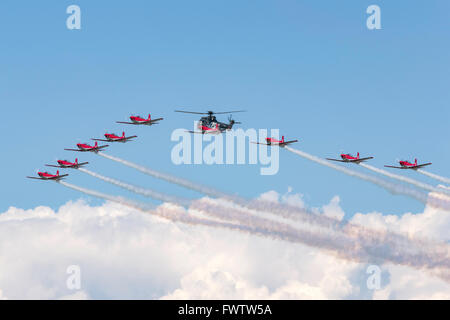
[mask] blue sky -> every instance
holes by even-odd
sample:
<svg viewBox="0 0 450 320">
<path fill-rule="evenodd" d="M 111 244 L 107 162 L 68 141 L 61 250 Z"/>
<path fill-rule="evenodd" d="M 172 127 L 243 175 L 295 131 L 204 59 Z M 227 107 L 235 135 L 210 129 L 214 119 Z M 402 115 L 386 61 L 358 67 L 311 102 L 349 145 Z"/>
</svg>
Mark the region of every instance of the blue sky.
<svg viewBox="0 0 450 320">
<path fill-rule="evenodd" d="M 174 129 L 190 127 L 195 117 L 176 114 L 172 110 L 183 107 L 198 111 L 243 108 L 249 112 L 235 115 L 242 128 L 279 128 L 284 136 L 301 139 L 296 147 L 321 157 L 337 156 L 342 151 L 376 156 L 372 164 L 379 167 L 400 158 L 417 158 L 421 161 L 432 162 L 431 172 L 450 177 L 449 161 L 450 155 L 448 127 L 450 94 L 448 87 L 450 36 L 450 3 L 444 0 L 415 3 L 408 1 L 170 1 L 159 2 L 139 1 L 47 1 L 31 2 L 18 0 L 0 2 L 0 94 L 3 134 L 1 159 L 2 177 L 0 213 L 10 206 L 25 208 L 46 205 L 56 208 L 69 200 L 85 197 L 54 183 L 43 183 L 23 178 L 59 158 L 87 160 L 91 170 L 143 186 L 182 196 L 199 196 L 193 192 L 151 178 L 92 154 L 73 154 L 62 150 L 111 130 L 140 136 L 135 142 L 111 146 L 108 153 L 163 171 L 248 197 L 270 190 L 286 192 L 288 187 L 305 195 L 305 201 L 312 206 L 323 206 L 335 195 L 339 195 L 347 215 L 375 210 L 387 213 L 420 212 L 424 206 L 409 198 L 392 195 L 382 189 L 304 160 L 280 149 L 280 172 L 274 176 L 260 176 L 258 166 L 227 166 L 221 165 L 177 166 L 171 163 L 170 154 L 173 145 L 169 138 Z M 105 192 L 148 201 L 76 171 L 69 171 L 71 183 Z M 126 119 L 130 113 L 165 117 L 161 125 L 152 127 L 124 127 L 113 122 Z M 369 31 L 366 27 L 366 9 L 371 3 L 381 6 L 382 30 Z M 72 4 L 80 5 L 82 13 L 82 30 L 66 29 L 66 7 Z M 406 175 L 432 183 L 436 182 L 406 171 Z"/>
</svg>

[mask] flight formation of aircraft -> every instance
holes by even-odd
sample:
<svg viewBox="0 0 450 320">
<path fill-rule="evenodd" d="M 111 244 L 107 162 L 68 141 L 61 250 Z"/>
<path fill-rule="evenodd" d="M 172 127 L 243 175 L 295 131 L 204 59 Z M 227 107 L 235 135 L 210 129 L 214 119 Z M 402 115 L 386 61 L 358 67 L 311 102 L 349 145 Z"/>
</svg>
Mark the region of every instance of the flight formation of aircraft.
<svg viewBox="0 0 450 320">
<path fill-rule="evenodd" d="M 370 157 L 360 158 L 359 152 L 358 152 L 356 157 L 351 155 L 352 154 L 342 154 L 340 155 L 342 159 L 342 160 L 338 159 L 326 158 L 327 160 L 341 162 L 347 162 L 359 164 L 360 163 L 374 158 L 375 157 Z M 385 165 L 385 167 L 393 168 L 398 169 L 407 169 L 416 170 L 421 168 L 433 164 L 431 163 L 418 164 L 417 160 L 416 158 L 414 163 L 411 163 L 407 161 L 401 160 L 403 161 L 399 161 L 400 166 L 395 166 Z"/>
<path fill-rule="evenodd" d="M 199 131 L 189 131 L 187 132 L 198 134 L 220 134 L 232 129 L 234 124 L 241 124 L 232 119 L 231 114 L 228 118 L 228 123 L 218 121 L 215 114 L 228 114 L 240 112 L 246 112 L 243 110 L 220 112 L 206 111 L 208 112 L 196 112 L 180 110 L 175 110 L 175 112 L 194 114 L 207 115 L 200 118 L 197 127 Z M 110 146 L 108 145 L 98 145 L 98 141 L 105 142 L 120 142 L 124 143 L 138 137 L 135 135 L 126 137 L 123 131 L 121 136 L 111 133 L 104 133 L 105 139 L 91 139 L 96 142 L 93 146 L 86 143 L 76 143 L 77 149 L 63 149 L 65 150 L 79 152 L 92 152 L 97 153 Z M 150 113 L 146 119 L 140 116 L 129 116 L 130 122 L 117 121 L 115 123 L 135 125 L 145 125 L 150 126 L 159 123 L 163 118 L 152 119 Z M 361 158 L 359 152 L 355 156 L 344 153 L 340 155 L 341 159 L 325 158 L 331 161 L 359 164 L 374 158 L 372 157 L 365 157 Z M 264 142 L 251 142 L 258 144 L 270 146 L 284 147 L 290 144 L 298 142 L 298 140 L 292 140 L 286 141 L 283 135 L 280 141 L 277 138 L 267 137 Z M 400 166 L 395 166 L 385 165 L 385 167 L 399 169 L 407 169 L 416 170 L 432 164 L 428 163 L 418 164 L 417 158 L 413 163 L 403 160 L 398 162 Z M 58 165 L 53 165 L 45 164 L 49 167 L 64 168 L 70 168 L 77 169 L 89 163 L 87 162 L 79 163 L 77 158 L 72 162 L 66 160 L 57 160 Z M 60 175 L 58 170 L 55 175 L 45 172 L 38 172 L 38 177 L 26 177 L 31 179 L 59 181 L 69 174 Z"/>
<path fill-rule="evenodd" d="M 121 137 L 113 133 L 104 133 L 105 139 L 99 139 L 93 138 L 95 145 L 90 145 L 86 143 L 76 143 L 77 149 L 71 149 L 69 148 L 63 149 L 68 151 L 83 152 L 92 152 L 97 153 L 110 146 L 108 145 L 98 145 L 98 141 L 107 142 L 120 142 L 124 143 L 138 137 L 135 135 L 126 137 L 123 131 Z M 125 122 L 117 121 L 117 123 L 137 125 L 151 125 L 156 124 L 164 118 L 151 119 L 151 115 L 149 114 L 147 119 L 145 119 L 140 116 L 130 116 L 131 122 Z M 58 165 L 45 164 L 46 166 L 51 167 L 67 169 L 68 168 L 77 169 L 89 163 L 87 162 L 83 162 L 79 163 L 77 157 L 73 163 L 67 160 L 57 160 Z M 69 175 L 68 174 L 60 175 L 58 170 L 57 173 L 54 175 L 47 172 L 37 172 L 38 177 L 32 177 L 28 176 L 27 178 L 39 180 L 49 180 L 58 181 Z"/>
</svg>

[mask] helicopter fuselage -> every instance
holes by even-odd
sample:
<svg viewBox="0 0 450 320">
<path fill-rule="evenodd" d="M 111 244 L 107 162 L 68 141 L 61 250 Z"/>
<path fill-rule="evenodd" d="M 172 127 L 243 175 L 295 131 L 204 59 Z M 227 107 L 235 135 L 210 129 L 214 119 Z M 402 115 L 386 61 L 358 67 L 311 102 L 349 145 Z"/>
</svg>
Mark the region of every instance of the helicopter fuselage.
<svg viewBox="0 0 450 320">
<path fill-rule="evenodd" d="M 208 128 L 213 129 L 217 128 L 217 129 L 221 131 L 230 130 L 234 124 L 231 120 L 230 123 L 218 122 L 215 116 L 207 116 L 205 117 L 201 117 L 198 123 L 198 129 L 204 131 Z"/>
</svg>

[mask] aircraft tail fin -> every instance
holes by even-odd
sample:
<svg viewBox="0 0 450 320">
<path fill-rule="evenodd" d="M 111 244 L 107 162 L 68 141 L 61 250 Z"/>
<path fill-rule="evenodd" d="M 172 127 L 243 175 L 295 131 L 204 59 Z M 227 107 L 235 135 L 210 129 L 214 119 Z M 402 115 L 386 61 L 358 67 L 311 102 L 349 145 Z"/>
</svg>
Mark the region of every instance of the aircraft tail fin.
<svg viewBox="0 0 450 320">
<path fill-rule="evenodd" d="M 57 170 L 56 175 L 59 176 L 59 170 Z"/>
<path fill-rule="evenodd" d="M 148 120 L 151 120 L 151 114 L 148 115 Z"/>
<path fill-rule="evenodd" d="M 415 164 L 417 167 L 417 157 L 415 160 Z"/>
<path fill-rule="evenodd" d="M 75 162 L 77 165 L 78 163 L 78 159 L 76 157 Z"/>
<path fill-rule="evenodd" d="M 125 137 L 125 132 L 123 131 L 122 133 L 122 137 Z"/>
<path fill-rule="evenodd" d="M 98 147 L 98 142 L 96 141 L 95 143 L 95 147 Z"/>
<path fill-rule="evenodd" d="M 359 151 L 357 154 L 357 159 L 361 158 L 360 157 Z"/>
<path fill-rule="evenodd" d="M 284 142 L 284 136 L 282 136 L 281 142 Z"/>
</svg>

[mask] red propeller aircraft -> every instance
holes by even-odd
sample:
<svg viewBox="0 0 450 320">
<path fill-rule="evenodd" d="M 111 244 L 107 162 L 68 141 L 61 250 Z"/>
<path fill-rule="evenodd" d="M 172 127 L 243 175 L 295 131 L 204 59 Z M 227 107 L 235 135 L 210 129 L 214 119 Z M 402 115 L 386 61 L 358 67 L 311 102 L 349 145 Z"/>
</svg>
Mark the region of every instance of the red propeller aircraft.
<svg viewBox="0 0 450 320">
<path fill-rule="evenodd" d="M 95 141 L 112 142 L 120 142 L 124 143 L 133 138 L 134 138 L 138 137 L 136 135 L 127 137 L 125 137 L 125 132 L 122 132 L 122 136 L 117 136 L 116 134 L 112 133 L 113 134 L 105 133 L 104 135 L 106 139 L 91 139 Z"/>
<path fill-rule="evenodd" d="M 289 144 L 294 143 L 299 141 L 297 140 L 295 140 L 285 141 L 285 139 L 283 135 L 281 140 L 278 140 L 274 138 L 268 138 L 270 137 L 265 138 L 266 142 L 267 143 L 254 142 L 252 143 L 259 144 L 272 146 L 276 146 L 283 147 Z"/>
<path fill-rule="evenodd" d="M 417 170 L 417 169 L 433 164 L 431 163 L 418 164 L 417 162 L 417 159 L 416 158 L 414 163 L 411 163 L 407 161 L 401 160 L 403 161 L 399 161 L 400 167 L 396 166 L 393 166 L 385 165 L 385 167 L 400 169 L 408 169 Z"/>
<path fill-rule="evenodd" d="M 357 163 L 358 164 L 365 161 L 372 159 L 374 158 L 372 157 L 370 157 L 360 158 L 360 156 L 359 152 L 358 152 L 356 157 L 349 154 L 342 154 L 340 155 L 342 159 L 343 160 L 328 158 L 325 159 L 332 161 L 343 162 Z"/>
<path fill-rule="evenodd" d="M 58 181 L 62 179 L 68 175 L 69 174 L 59 175 L 59 171 L 57 171 L 55 176 L 47 172 L 38 172 L 39 177 L 33 177 L 27 176 L 27 178 L 41 180 L 51 180 Z"/>
<path fill-rule="evenodd" d="M 66 150 L 70 151 L 87 152 L 96 152 L 96 153 L 102 149 L 108 147 L 109 145 L 98 146 L 98 145 L 97 141 L 94 146 L 91 146 L 87 144 L 82 143 L 78 143 L 77 145 L 78 149 L 63 149 Z"/>
<path fill-rule="evenodd" d="M 147 119 L 143 118 L 140 116 L 131 116 L 129 117 L 131 121 L 132 122 L 126 122 L 116 121 L 116 123 L 126 124 L 139 125 L 151 125 L 159 123 L 157 122 L 163 120 L 163 118 L 151 119 L 151 115 L 149 114 Z"/>
<path fill-rule="evenodd" d="M 64 168 L 72 168 L 77 169 L 82 166 L 88 164 L 88 162 L 78 163 L 78 160 L 77 157 L 73 163 L 66 160 L 57 160 L 57 161 L 59 165 L 51 165 L 47 164 L 45 165 L 49 167 Z"/>
</svg>

